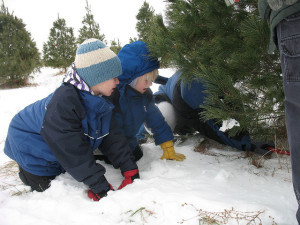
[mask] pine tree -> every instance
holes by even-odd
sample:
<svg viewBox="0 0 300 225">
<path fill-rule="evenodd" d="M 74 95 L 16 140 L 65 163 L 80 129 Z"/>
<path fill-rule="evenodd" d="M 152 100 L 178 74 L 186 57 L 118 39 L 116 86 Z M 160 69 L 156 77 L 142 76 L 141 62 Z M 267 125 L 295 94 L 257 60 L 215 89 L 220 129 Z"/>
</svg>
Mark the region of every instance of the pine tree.
<svg viewBox="0 0 300 225">
<path fill-rule="evenodd" d="M 3 3 L 2 3 L 0 11 L 0 59 L 1 57 L 0 66 L 0 84 L 2 87 L 5 83 L 5 86 L 25 85 L 29 76 L 40 64 L 40 54 L 37 49 L 36 44 L 31 38 L 31 34 L 26 30 L 25 25 L 22 20 L 10 13 Z"/>
<path fill-rule="evenodd" d="M 168 55 L 170 51 L 165 51 L 165 48 L 168 48 L 169 44 L 169 39 L 165 39 L 164 36 L 165 32 L 169 32 L 165 25 L 163 20 L 162 15 L 155 14 L 154 9 L 145 1 L 141 8 L 140 8 L 138 13 L 136 17 L 137 20 L 136 29 L 138 33 L 138 38 L 130 39 L 130 43 L 137 40 L 141 40 L 145 42 L 151 49 L 153 54 L 162 58 L 161 63 L 161 67 L 172 66 L 169 61 L 172 61 L 172 57 Z"/>
<path fill-rule="evenodd" d="M 119 39 L 117 41 L 113 40 L 111 42 L 110 49 L 116 54 L 118 54 L 122 47 L 120 42 Z"/>
<path fill-rule="evenodd" d="M 147 39 L 148 30 L 150 29 L 151 24 L 154 17 L 154 9 L 148 5 L 150 4 L 145 1 L 144 2 L 138 13 L 136 17 L 137 21 L 138 21 L 136 25 L 136 29 L 138 33 L 138 36 L 139 40 L 146 41 Z"/>
<path fill-rule="evenodd" d="M 49 66 L 55 68 L 62 68 L 65 70 L 74 60 L 76 49 L 76 41 L 73 32 L 73 28 L 67 27 L 65 19 L 59 18 L 59 15 L 57 20 L 53 22 L 53 26 L 50 30 L 50 34 L 47 43 L 44 43 L 43 48 L 43 58 L 45 66 Z"/>
<path fill-rule="evenodd" d="M 269 39 L 269 29 L 267 23 L 259 18 L 257 10 L 257 0 L 244 0 L 228 7 L 224 0 L 168 0 L 166 15 L 166 24 L 160 16 L 152 23 L 147 40 L 151 52 L 156 56 L 162 58 L 163 63 L 183 70 L 182 80 L 200 79 L 206 83 L 209 95 L 206 99 L 205 104 L 201 106 L 204 110 L 201 115 L 203 120 L 213 119 L 218 124 L 230 118 L 236 119 L 241 126 L 232 128 L 228 133 L 233 136 L 241 132 L 249 132 L 253 139 L 276 139 L 273 137 L 284 137 L 285 133 L 282 79 L 280 75 L 279 53 L 271 55 L 267 54 Z"/>
<path fill-rule="evenodd" d="M 134 38 L 130 37 L 129 39 L 129 43 L 131 43 L 137 41 L 138 40 L 135 36 Z"/>
<path fill-rule="evenodd" d="M 88 1 L 86 1 L 86 5 L 85 10 L 86 8 L 86 14 L 82 22 L 83 26 L 84 27 L 80 28 L 79 33 L 78 43 L 80 44 L 85 40 L 90 38 L 94 38 L 104 41 L 105 37 L 105 35 L 104 34 L 100 34 L 100 28 L 99 24 L 95 22 L 93 14 L 92 14 L 90 6 L 88 5 Z"/>
</svg>

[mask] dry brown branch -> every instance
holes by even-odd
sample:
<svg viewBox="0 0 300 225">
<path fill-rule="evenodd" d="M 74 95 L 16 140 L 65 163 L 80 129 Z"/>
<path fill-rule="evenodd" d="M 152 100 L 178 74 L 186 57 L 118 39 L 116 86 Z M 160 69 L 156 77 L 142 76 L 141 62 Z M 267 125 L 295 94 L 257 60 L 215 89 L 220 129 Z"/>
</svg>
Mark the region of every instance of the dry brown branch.
<svg viewBox="0 0 300 225">
<path fill-rule="evenodd" d="M 140 207 L 140 208 L 136 210 L 133 213 L 132 211 L 132 210 L 127 211 L 126 213 L 128 213 L 132 212 L 130 215 L 130 217 L 132 217 L 136 214 L 139 213 L 143 222 L 147 223 L 147 222 L 146 218 L 152 216 L 156 218 L 155 216 L 155 212 L 152 211 L 147 209 L 144 207 Z"/>
<path fill-rule="evenodd" d="M 183 220 L 177 223 L 181 224 L 185 223 L 185 222 L 195 218 L 198 218 L 199 224 L 204 225 L 229 224 L 233 224 L 234 221 L 236 224 L 245 223 L 248 225 L 258 225 L 262 224 L 262 221 L 260 217 L 264 212 L 263 210 L 261 211 L 244 212 L 238 211 L 233 208 L 229 209 L 224 209 L 224 211 L 220 212 L 211 212 L 200 209 L 198 209 L 192 204 L 184 203 L 181 207 L 189 206 L 194 208 L 197 213 L 194 217 L 187 219 L 181 219 Z M 275 225 L 274 219 L 270 217 L 272 223 L 268 223 Z"/>
<path fill-rule="evenodd" d="M 12 196 L 19 195 L 20 195 L 29 191 L 24 188 L 21 188 L 24 190 L 20 190 L 18 186 L 23 184 L 22 183 L 18 176 L 18 174 L 19 170 L 18 165 L 15 161 L 10 161 L 0 166 L 0 189 L 3 190 L 10 190 Z"/>
</svg>

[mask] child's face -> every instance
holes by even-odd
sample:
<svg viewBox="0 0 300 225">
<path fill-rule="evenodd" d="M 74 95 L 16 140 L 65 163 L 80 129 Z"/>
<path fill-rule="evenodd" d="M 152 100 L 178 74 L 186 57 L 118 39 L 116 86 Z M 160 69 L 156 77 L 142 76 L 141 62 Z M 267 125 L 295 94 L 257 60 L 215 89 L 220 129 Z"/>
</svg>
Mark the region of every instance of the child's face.
<svg viewBox="0 0 300 225">
<path fill-rule="evenodd" d="M 147 89 L 151 86 L 152 86 L 152 82 L 153 82 L 152 80 L 148 80 L 145 76 L 145 75 L 138 77 L 137 82 L 135 86 L 135 88 L 138 92 L 142 93 L 142 94 L 146 92 Z"/>
<path fill-rule="evenodd" d="M 104 82 L 103 82 L 91 87 L 91 89 L 94 93 L 95 95 L 99 95 L 110 96 L 116 87 L 117 84 L 119 84 L 119 81 L 117 77 L 115 78 L 113 78 Z"/>
</svg>

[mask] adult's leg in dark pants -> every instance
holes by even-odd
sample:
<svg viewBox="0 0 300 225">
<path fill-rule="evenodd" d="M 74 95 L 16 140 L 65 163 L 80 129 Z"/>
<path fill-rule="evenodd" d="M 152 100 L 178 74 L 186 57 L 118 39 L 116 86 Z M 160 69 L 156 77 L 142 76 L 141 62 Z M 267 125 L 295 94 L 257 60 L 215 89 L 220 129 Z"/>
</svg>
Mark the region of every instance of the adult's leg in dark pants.
<svg viewBox="0 0 300 225">
<path fill-rule="evenodd" d="M 281 67 L 282 67 L 283 81 L 285 96 L 286 126 L 287 128 L 288 139 L 291 155 L 292 175 L 294 190 L 298 204 L 298 210 L 296 215 L 299 225 L 300 223 L 300 12 L 299 12 L 281 21 L 277 28 L 277 32 L 278 44 L 280 49 Z"/>
<path fill-rule="evenodd" d="M 26 171 L 22 168 L 19 165 L 19 176 L 23 183 L 26 185 L 31 187 L 32 191 L 34 190 L 39 192 L 43 192 L 44 191 L 48 188 L 50 187 L 50 182 L 57 176 L 40 176 L 34 175 Z"/>
</svg>

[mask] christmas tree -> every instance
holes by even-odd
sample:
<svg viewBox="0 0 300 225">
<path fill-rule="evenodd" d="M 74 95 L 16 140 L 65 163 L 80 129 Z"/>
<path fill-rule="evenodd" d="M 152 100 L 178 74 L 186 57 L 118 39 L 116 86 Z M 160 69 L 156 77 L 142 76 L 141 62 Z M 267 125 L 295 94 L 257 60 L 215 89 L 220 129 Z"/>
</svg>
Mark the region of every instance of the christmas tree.
<svg viewBox="0 0 300 225">
<path fill-rule="evenodd" d="M 148 31 L 150 29 L 152 22 L 152 21 L 154 18 L 154 9 L 148 5 L 150 4 L 145 1 L 144 2 L 138 13 L 136 17 L 137 21 L 136 28 L 138 35 L 138 39 L 144 41 L 148 40 L 147 39 Z"/>
<path fill-rule="evenodd" d="M 26 30 L 25 25 L 22 20 L 10 13 L 3 3 L 2 3 L 0 11 L 0 59 L 1 57 L 0 66 L 0 86 L 13 86 L 18 85 L 22 86 L 25 85 L 29 76 L 40 64 L 40 54 L 37 49 L 36 44 L 31 38 L 31 34 Z"/>
<path fill-rule="evenodd" d="M 202 120 L 213 119 L 216 123 L 221 125 L 224 120 L 233 119 L 237 120 L 241 126 L 236 126 L 229 130 L 229 135 L 235 135 L 241 132 L 249 132 L 253 139 L 266 140 L 272 140 L 285 137 L 285 132 L 282 79 L 278 52 L 272 55 L 268 55 L 269 32 L 267 23 L 259 18 L 256 0 L 233 1 L 215 0 L 168 0 L 165 22 L 161 16 L 157 16 L 148 30 L 146 42 L 154 55 L 161 58 L 163 64 L 183 70 L 182 79 L 187 82 L 192 79 L 199 79 L 206 84 L 208 96 L 204 104 L 199 107 L 205 109 L 201 115 Z"/>
<path fill-rule="evenodd" d="M 44 43 L 43 48 L 43 58 L 45 66 L 49 66 L 55 68 L 62 68 L 65 70 L 74 60 L 76 49 L 76 43 L 72 28 L 66 26 L 66 21 L 58 16 L 57 20 L 53 22 L 53 26 L 50 30 L 50 34 L 47 43 Z"/>
<path fill-rule="evenodd" d="M 88 5 L 88 1 L 86 1 L 86 14 L 82 22 L 83 26 L 79 30 L 79 34 L 78 43 L 80 44 L 85 40 L 90 38 L 94 38 L 104 41 L 105 37 L 105 35 L 104 34 L 100 34 L 100 28 L 99 24 L 95 22 L 94 17 L 91 11 L 91 7 Z"/>
</svg>

